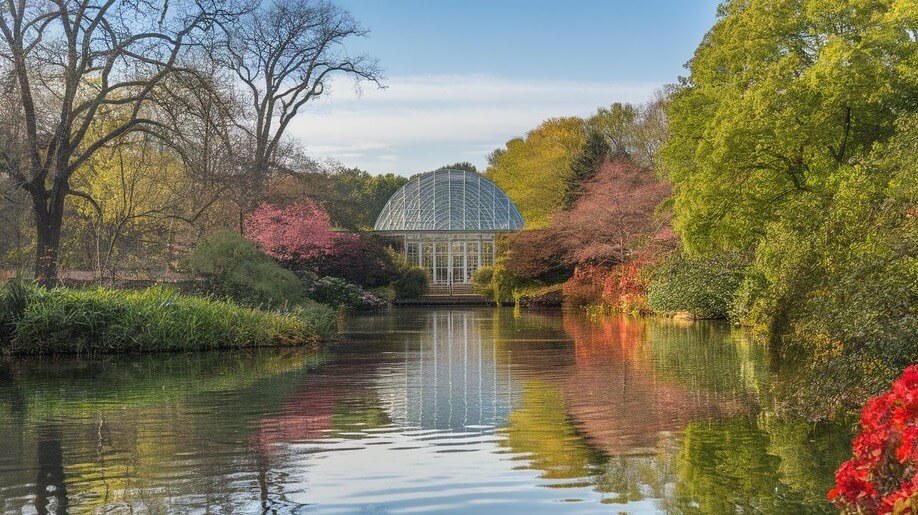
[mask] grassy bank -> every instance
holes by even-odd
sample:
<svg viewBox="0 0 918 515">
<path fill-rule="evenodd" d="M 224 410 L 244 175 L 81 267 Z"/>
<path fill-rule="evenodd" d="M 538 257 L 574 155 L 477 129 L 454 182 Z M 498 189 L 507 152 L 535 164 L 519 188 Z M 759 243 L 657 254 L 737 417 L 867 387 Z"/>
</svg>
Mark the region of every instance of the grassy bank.
<svg viewBox="0 0 918 515">
<path fill-rule="evenodd" d="M 183 295 L 165 287 L 134 291 L 96 289 L 80 290 L 64 288 L 47 289 L 35 287 L 18 281 L 10 281 L 0 292 L 0 351 L 9 354 L 104 353 L 187 351 L 264 346 L 298 345 L 316 341 L 334 333 L 336 313 L 324 305 L 312 303 L 299 306 L 287 312 L 272 312 L 241 307 L 233 303 Z"/>
</svg>

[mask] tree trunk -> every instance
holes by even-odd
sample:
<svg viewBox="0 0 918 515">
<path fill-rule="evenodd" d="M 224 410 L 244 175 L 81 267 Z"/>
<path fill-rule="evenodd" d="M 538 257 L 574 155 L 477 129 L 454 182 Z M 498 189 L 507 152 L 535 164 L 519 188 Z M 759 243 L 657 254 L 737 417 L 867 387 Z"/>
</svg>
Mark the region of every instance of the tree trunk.
<svg viewBox="0 0 918 515">
<path fill-rule="evenodd" d="M 55 287 L 58 282 L 58 265 L 63 217 L 64 196 L 59 188 L 55 188 L 50 194 L 33 195 L 33 209 L 36 223 L 37 239 L 35 270 L 35 279 L 44 287 Z M 47 196 L 51 196 L 49 200 L 44 200 Z"/>
</svg>

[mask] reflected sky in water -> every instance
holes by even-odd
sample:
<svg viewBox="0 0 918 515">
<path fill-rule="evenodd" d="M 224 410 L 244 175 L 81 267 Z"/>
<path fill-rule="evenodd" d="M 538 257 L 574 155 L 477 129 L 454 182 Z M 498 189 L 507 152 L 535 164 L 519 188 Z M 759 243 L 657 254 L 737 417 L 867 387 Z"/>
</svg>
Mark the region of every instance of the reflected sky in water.
<svg viewBox="0 0 918 515">
<path fill-rule="evenodd" d="M 769 366 L 767 352 L 727 325 L 609 317 L 593 321 L 579 314 L 515 312 L 508 309 L 398 309 L 389 313 L 352 317 L 342 340 L 319 352 L 302 349 L 78 359 L 12 360 L 0 365 L 0 512 L 268 512 L 440 512 L 815 513 L 832 511 L 824 500 L 835 467 L 849 451 L 849 429 L 776 418 L 770 411 L 769 386 L 781 376 Z"/>
</svg>

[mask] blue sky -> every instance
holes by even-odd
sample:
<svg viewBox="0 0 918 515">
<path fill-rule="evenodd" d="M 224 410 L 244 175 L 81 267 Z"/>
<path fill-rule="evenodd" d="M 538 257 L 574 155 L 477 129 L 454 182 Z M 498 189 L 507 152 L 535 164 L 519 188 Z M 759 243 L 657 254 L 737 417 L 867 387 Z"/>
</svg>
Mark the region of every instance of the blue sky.
<svg viewBox="0 0 918 515">
<path fill-rule="evenodd" d="M 364 85 L 358 93 L 349 80 L 335 81 L 329 96 L 316 102 L 291 125 L 291 134 L 303 140 L 312 155 L 324 159 L 329 158 L 376 173 L 391 172 L 408 175 L 458 161 L 470 161 L 483 169 L 488 152 L 553 116 L 584 116 L 615 101 L 644 102 L 654 90 L 686 73 L 683 66 L 715 19 L 717 0 L 633 0 L 503 1 L 337 0 L 371 31 L 368 39 L 351 41 L 348 49 L 377 57 L 386 72 L 386 90 Z"/>
</svg>

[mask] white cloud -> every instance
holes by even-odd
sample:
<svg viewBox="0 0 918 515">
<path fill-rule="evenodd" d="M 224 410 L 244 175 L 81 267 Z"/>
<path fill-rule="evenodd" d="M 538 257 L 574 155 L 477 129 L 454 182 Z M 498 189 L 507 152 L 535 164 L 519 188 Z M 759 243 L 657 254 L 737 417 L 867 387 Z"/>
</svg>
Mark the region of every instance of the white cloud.
<svg viewBox="0 0 918 515">
<path fill-rule="evenodd" d="M 335 158 L 350 166 L 357 166 L 375 172 L 393 171 L 407 175 L 459 160 L 469 160 L 482 167 L 487 153 L 514 136 L 521 136 L 547 118 L 561 116 L 586 116 L 599 107 L 617 101 L 640 102 L 649 98 L 659 84 L 625 84 L 526 79 L 512 79 L 480 75 L 444 75 L 440 76 L 398 77 L 386 81 L 387 89 L 382 90 L 364 85 L 362 95 L 357 95 L 348 81 L 337 81 L 330 86 L 331 94 L 313 105 L 291 124 L 290 133 L 304 141 L 312 154 L 322 158 Z"/>
</svg>

